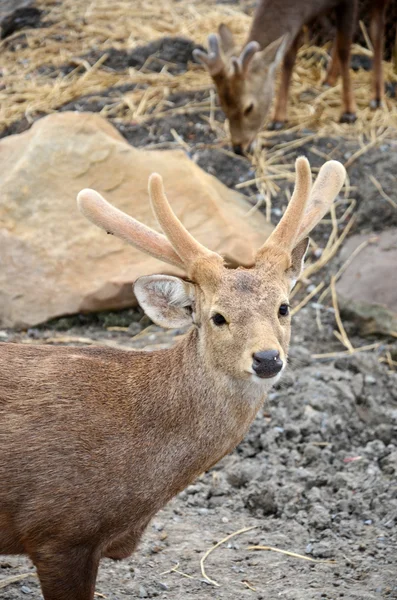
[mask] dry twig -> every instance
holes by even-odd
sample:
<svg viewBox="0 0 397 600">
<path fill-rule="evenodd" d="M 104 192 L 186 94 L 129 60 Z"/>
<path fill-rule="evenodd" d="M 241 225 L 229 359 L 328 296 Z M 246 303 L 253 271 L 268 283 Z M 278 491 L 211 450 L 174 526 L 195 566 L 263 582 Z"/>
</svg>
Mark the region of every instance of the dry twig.
<svg viewBox="0 0 397 600">
<path fill-rule="evenodd" d="M 249 546 L 246 550 L 265 551 L 271 551 L 283 554 L 292 557 L 316 563 L 329 564 L 336 564 L 336 561 L 332 560 L 324 560 L 316 559 L 309 557 L 296 553 L 269 546 L 264 546 L 258 545 L 260 546 Z"/>
<path fill-rule="evenodd" d="M 217 587 L 221 585 L 207 575 L 204 564 L 210 554 L 219 547 L 231 539 L 239 535 L 248 532 L 258 527 L 256 526 L 252 526 L 250 527 L 241 529 L 227 536 L 221 540 L 208 550 L 204 554 L 200 561 L 201 571 L 203 578 L 208 582 Z"/>
</svg>

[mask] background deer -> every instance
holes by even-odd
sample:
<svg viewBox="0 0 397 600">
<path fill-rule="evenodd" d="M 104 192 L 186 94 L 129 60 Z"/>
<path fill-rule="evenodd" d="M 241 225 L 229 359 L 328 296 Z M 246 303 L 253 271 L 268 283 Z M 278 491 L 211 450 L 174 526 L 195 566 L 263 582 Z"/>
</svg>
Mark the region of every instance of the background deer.
<svg viewBox="0 0 397 600">
<path fill-rule="evenodd" d="M 241 53 L 237 55 L 232 33 L 224 23 L 219 26 L 218 35 L 209 35 L 209 53 L 196 49 L 193 55 L 206 66 L 217 88 L 220 103 L 229 121 L 231 138 L 234 151 L 239 154 L 249 147 L 266 120 L 273 98 L 277 66 L 282 63 L 281 80 L 271 129 L 281 129 L 287 118 L 287 103 L 289 86 L 299 44 L 302 26 L 309 23 L 324 12 L 335 11 L 337 32 L 332 55 L 332 60 L 326 83 L 332 86 L 341 73 L 343 89 L 343 110 L 340 121 L 350 123 L 356 121 L 356 107 L 349 70 L 351 42 L 356 22 L 357 0 L 260 0 L 257 7 L 247 39 Z M 371 36 L 374 48 L 374 90 L 371 107 L 380 107 L 383 94 L 382 60 L 385 13 L 388 0 L 373 1 Z"/>
<path fill-rule="evenodd" d="M 302 157 L 296 163 L 296 187 L 283 218 L 265 244 L 258 250 L 253 268 L 226 269 L 221 256 L 205 248 L 187 232 L 168 204 L 159 175 L 152 175 L 149 186 L 153 210 L 166 236 L 148 228 L 110 205 L 94 190 L 84 190 L 77 197 L 81 211 L 93 223 L 153 256 L 187 271 L 188 279 L 159 275 L 138 278 L 134 289 L 139 302 L 155 323 L 169 328 L 192 325 L 186 336 L 174 348 L 152 352 L 94 348 L 30 346 L 9 343 L 0 345 L 0 415 L 2 426 L 0 441 L 0 553 L 27 553 L 36 565 L 45 600 L 92 600 L 100 557 L 120 559 L 129 555 L 135 548 L 150 519 L 170 499 L 237 445 L 244 435 L 272 385 L 277 381 L 286 364 L 290 332 L 288 295 L 301 270 L 308 243 L 308 233 L 325 214 L 343 184 L 346 170 L 334 160 L 324 164 L 312 189 L 309 162 Z"/>
</svg>

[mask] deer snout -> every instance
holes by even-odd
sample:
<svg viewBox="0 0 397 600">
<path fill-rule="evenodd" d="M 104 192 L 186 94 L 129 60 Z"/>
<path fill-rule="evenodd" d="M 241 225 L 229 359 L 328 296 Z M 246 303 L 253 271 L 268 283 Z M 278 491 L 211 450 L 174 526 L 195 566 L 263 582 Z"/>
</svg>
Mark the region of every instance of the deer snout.
<svg viewBox="0 0 397 600">
<path fill-rule="evenodd" d="M 258 377 L 263 378 L 270 378 L 274 377 L 282 370 L 283 366 L 283 362 L 281 358 L 278 350 L 266 350 L 253 353 L 253 365 L 252 363 L 253 370 Z"/>
<path fill-rule="evenodd" d="M 236 155 L 244 156 L 248 153 L 252 153 L 254 151 L 255 145 L 255 140 L 251 140 L 253 141 L 248 142 L 245 144 L 233 144 L 233 150 Z"/>
<path fill-rule="evenodd" d="M 233 150 L 236 155 L 242 156 L 244 155 L 243 146 L 240 144 L 235 144 L 237 145 L 233 145 Z"/>
</svg>

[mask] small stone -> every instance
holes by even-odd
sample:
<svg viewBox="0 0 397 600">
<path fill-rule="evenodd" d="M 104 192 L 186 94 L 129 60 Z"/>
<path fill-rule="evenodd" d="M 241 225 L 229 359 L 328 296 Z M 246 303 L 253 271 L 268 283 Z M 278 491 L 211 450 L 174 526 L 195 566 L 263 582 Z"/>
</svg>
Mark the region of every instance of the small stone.
<svg viewBox="0 0 397 600">
<path fill-rule="evenodd" d="M 166 583 L 162 582 L 158 582 L 158 584 L 159 588 L 165 591 L 168 591 L 169 590 L 169 586 Z"/>
<path fill-rule="evenodd" d="M 208 508 L 203 507 L 199 507 L 201 508 L 198 508 L 197 512 L 201 515 L 206 516 L 204 515 L 208 515 L 209 511 Z"/>
<path fill-rule="evenodd" d="M 139 598 L 147 598 L 148 596 L 148 595 L 147 591 L 145 587 L 141 585 L 139 588 Z"/>
<path fill-rule="evenodd" d="M 325 542 L 320 542 L 314 546 L 313 551 L 312 553 L 315 558 L 318 558 L 327 559 L 332 557 L 332 551 L 328 544 Z"/>
<path fill-rule="evenodd" d="M 316 529 L 320 530 L 324 529 L 328 527 L 330 522 L 330 518 L 327 510 L 323 506 L 319 504 L 314 504 L 310 512 L 309 519 L 310 525 Z"/>
<path fill-rule="evenodd" d="M 365 383 L 370 384 L 372 384 L 371 385 L 376 383 L 376 378 L 371 375 L 367 374 L 366 374 L 364 378 Z"/>
<path fill-rule="evenodd" d="M 274 491 L 271 487 L 266 488 L 262 488 L 255 484 L 255 482 L 249 486 L 244 498 L 244 503 L 246 507 L 253 511 L 258 510 L 265 516 L 269 515 L 276 514 L 278 509 Z"/>
<path fill-rule="evenodd" d="M 32 592 L 31 588 L 25 585 L 24 584 L 21 588 L 21 592 L 25 594 L 30 594 Z"/>
<path fill-rule="evenodd" d="M 230 467 L 227 471 L 226 478 L 229 484 L 236 488 L 244 487 L 253 479 L 258 475 L 258 465 L 254 464 L 250 464 L 249 462 L 245 461 L 248 464 L 240 463 L 236 463 Z"/>
</svg>

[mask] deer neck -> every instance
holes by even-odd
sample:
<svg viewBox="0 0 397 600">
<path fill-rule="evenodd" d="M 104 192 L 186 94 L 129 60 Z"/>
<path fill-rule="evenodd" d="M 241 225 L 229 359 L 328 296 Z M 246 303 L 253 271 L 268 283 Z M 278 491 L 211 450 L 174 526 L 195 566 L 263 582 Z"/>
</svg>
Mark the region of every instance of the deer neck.
<svg viewBox="0 0 397 600">
<path fill-rule="evenodd" d="M 234 448 L 242 439 L 264 401 L 265 393 L 258 383 L 233 380 L 212 368 L 207 359 L 205 349 L 201 343 L 200 334 L 197 328 L 193 328 L 176 346 L 169 350 L 151 353 L 153 363 L 158 365 L 157 377 L 152 378 L 151 386 L 157 386 L 157 390 L 151 390 L 150 396 L 156 399 L 157 422 L 161 424 L 159 432 L 164 450 L 157 460 L 164 461 L 167 455 L 172 456 L 173 469 L 176 473 L 175 464 L 179 464 L 178 472 L 181 477 L 180 490 L 187 484 L 185 479 L 193 480 L 200 473 L 206 470 Z M 169 452 L 164 449 L 169 444 Z M 182 477 L 182 472 L 186 472 L 186 477 Z M 164 471 L 168 468 L 163 464 Z"/>
<path fill-rule="evenodd" d="M 286 10 L 285 3 L 272 0 L 263 0 L 258 3 L 258 6 L 253 18 L 246 44 L 252 41 L 257 41 L 260 45 L 261 49 L 263 49 L 286 33 L 290 33 L 293 39 L 301 28 L 302 22 L 300 17 L 301 7 L 296 8 L 292 5 L 295 3 L 289 3 Z"/>
</svg>

